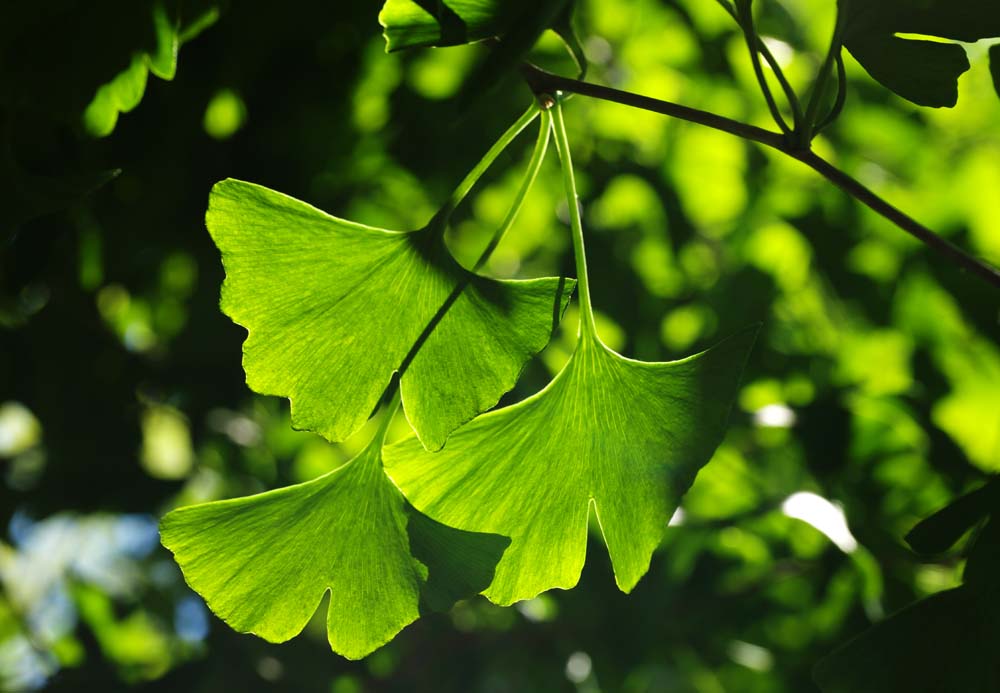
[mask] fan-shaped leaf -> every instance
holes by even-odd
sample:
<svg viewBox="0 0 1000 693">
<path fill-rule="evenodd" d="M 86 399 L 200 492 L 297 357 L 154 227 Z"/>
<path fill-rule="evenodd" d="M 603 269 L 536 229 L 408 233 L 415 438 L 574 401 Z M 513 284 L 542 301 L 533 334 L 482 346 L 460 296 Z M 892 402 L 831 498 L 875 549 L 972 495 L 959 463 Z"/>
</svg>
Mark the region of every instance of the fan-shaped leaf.
<svg viewBox="0 0 1000 693">
<path fill-rule="evenodd" d="M 167 514 L 161 522 L 162 541 L 173 553 L 191 587 L 204 597 L 212 610 L 235 630 L 257 634 L 268 641 L 283 642 L 297 635 L 311 618 L 325 593 L 331 593 L 326 625 L 331 649 L 351 659 L 360 659 L 384 644 L 420 615 L 422 608 L 446 609 L 459 598 L 471 596 L 489 584 L 493 569 L 509 542 L 505 537 L 457 531 L 424 518 L 410 506 L 381 470 L 380 438 L 358 456 L 341 467 L 313 481 L 248 497 L 182 508 Z"/>
<path fill-rule="evenodd" d="M 844 45 L 875 79 L 899 95 L 917 104 L 928 106 L 954 106 L 957 101 L 957 81 L 959 76 L 969 68 L 969 62 L 964 49 L 960 45 L 916 38 L 922 36 L 968 42 L 1000 36 L 1000 4 L 990 0 L 883 0 L 874 3 L 861 0 L 838 0 L 844 28 Z"/>
<path fill-rule="evenodd" d="M 414 438 L 389 447 L 384 453 L 387 471 L 417 508 L 440 522 L 471 531 L 500 533 L 513 539 L 485 596 L 500 604 L 510 604 L 555 587 L 570 588 L 576 584 L 584 562 L 589 509 L 593 506 L 610 554 L 619 588 L 628 593 L 645 573 L 680 498 L 720 441 L 742 369 L 755 337 L 756 329 L 736 336 L 699 355 L 671 363 L 646 363 L 623 358 L 584 332 L 569 363 L 544 390 L 521 403 L 483 415 L 456 432 L 442 452 L 428 454 Z"/>
<path fill-rule="evenodd" d="M 576 283 L 556 278 L 519 281 L 496 281 L 467 272 L 450 257 L 440 234 L 430 229 L 409 233 L 388 231 L 338 219 L 285 195 L 248 183 L 228 179 L 213 187 L 207 218 L 208 229 L 222 252 L 226 273 L 221 305 L 224 312 L 249 330 L 243 360 L 249 386 L 259 392 L 290 397 L 294 425 L 320 433 L 331 440 L 342 440 L 358 429 L 369 417 L 395 370 L 404 370 L 401 385 L 404 410 L 422 442 L 430 448 L 439 448 L 452 430 L 494 404 L 514 385 L 526 361 L 547 343 Z"/>
</svg>

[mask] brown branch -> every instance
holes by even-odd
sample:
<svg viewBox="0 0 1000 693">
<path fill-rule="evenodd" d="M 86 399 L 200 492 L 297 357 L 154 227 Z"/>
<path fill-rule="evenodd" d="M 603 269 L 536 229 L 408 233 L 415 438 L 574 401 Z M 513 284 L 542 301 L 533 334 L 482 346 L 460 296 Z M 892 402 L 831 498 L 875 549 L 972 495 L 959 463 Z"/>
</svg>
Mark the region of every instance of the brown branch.
<svg viewBox="0 0 1000 693">
<path fill-rule="evenodd" d="M 564 92 L 573 93 L 661 114 L 702 125 L 771 147 L 805 164 L 842 190 L 961 268 L 979 277 L 1000 290 L 1000 270 L 970 255 L 895 207 L 858 181 L 820 157 L 808 148 L 802 148 L 781 134 L 709 112 L 675 103 L 553 74 L 530 64 L 524 64 L 521 69 L 525 79 L 536 95 Z"/>
</svg>

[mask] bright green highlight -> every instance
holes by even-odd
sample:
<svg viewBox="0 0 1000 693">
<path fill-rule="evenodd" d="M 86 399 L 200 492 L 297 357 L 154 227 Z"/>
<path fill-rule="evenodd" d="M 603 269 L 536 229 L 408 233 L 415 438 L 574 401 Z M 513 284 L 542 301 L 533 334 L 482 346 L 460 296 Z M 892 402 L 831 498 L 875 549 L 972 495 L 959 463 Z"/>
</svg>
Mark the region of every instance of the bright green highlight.
<svg viewBox="0 0 1000 693">
<path fill-rule="evenodd" d="M 503 537 L 463 532 L 440 525 L 416 513 L 382 471 L 380 452 L 386 428 L 396 406 L 391 406 L 372 442 L 353 460 L 315 480 L 253 496 L 181 508 L 166 515 L 161 522 L 161 542 L 174 553 L 189 585 L 205 598 L 211 610 L 237 631 L 255 634 L 271 642 L 283 642 L 297 635 L 312 617 L 325 593 L 331 594 L 326 624 L 330 648 L 350 659 L 361 659 L 387 642 L 428 608 L 442 611 L 459 599 L 475 594 L 489 583 L 496 563 L 509 542 Z"/>
<path fill-rule="evenodd" d="M 176 75 L 178 51 L 181 43 L 194 37 L 218 18 L 218 9 L 209 5 L 199 14 L 191 17 L 187 25 L 182 25 L 179 19 L 179 12 L 172 3 L 169 11 L 163 0 L 159 0 L 151 5 L 151 20 L 155 43 L 151 50 L 134 53 L 128 66 L 99 88 L 83 113 L 83 124 L 86 131 L 96 137 L 106 137 L 113 132 L 120 114 L 130 112 L 141 102 L 150 73 L 164 80 L 171 81 Z"/>
<path fill-rule="evenodd" d="M 499 34 L 527 3 L 503 2 L 496 0 L 453 0 L 432 3 L 437 6 L 436 15 L 425 9 L 429 4 L 413 0 L 386 0 L 379 15 L 379 21 L 383 28 L 388 52 L 414 47 L 458 45 L 485 39 Z"/>
<path fill-rule="evenodd" d="M 625 358 L 609 349 L 597 338 L 589 296 L 580 216 L 565 130 L 558 105 L 554 110 L 554 125 L 570 206 L 580 288 L 581 324 L 576 350 L 566 366 L 545 389 L 521 403 L 485 414 L 456 432 L 442 451 L 430 454 L 413 437 L 390 447 L 384 452 L 388 472 L 415 506 L 440 522 L 469 531 L 497 533 L 511 538 L 512 544 L 498 564 L 494 580 L 483 593 L 497 604 L 509 604 L 554 588 L 570 588 L 576 584 L 585 559 L 588 515 L 593 506 L 612 560 L 618 586 L 628 593 L 645 573 L 681 497 L 718 446 L 756 330 L 748 330 L 699 355 L 668 363 L 645 363 Z"/>
<path fill-rule="evenodd" d="M 233 136 L 243 125 L 246 119 L 246 108 L 244 102 L 237 93 L 229 89 L 221 89 L 214 95 L 207 106 L 203 119 L 203 126 L 207 134 L 216 140 L 224 140 Z"/>
<path fill-rule="evenodd" d="M 408 233 L 388 231 L 338 219 L 294 199 L 253 184 L 229 180 L 214 186 L 206 223 L 222 254 L 227 274 L 221 304 L 224 312 L 249 330 L 243 360 L 249 386 L 256 391 L 291 398 L 293 423 L 335 441 L 345 439 L 367 420 L 395 371 L 403 370 L 401 385 L 404 410 L 422 442 L 431 450 L 441 447 L 451 431 L 493 405 L 514 385 L 526 361 L 545 346 L 574 289 L 574 282 L 555 278 L 499 282 L 468 272 L 455 262 L 443 243 L 442 222 L 487 166 L 489 155 L 463 183 L 428 228 Z M 539 139 L 524 185 L 529 185 L 541 162 L 547 137 Z M 523 188 L 487 254 L 510 224 L 525 194 Z"/>
</svg>

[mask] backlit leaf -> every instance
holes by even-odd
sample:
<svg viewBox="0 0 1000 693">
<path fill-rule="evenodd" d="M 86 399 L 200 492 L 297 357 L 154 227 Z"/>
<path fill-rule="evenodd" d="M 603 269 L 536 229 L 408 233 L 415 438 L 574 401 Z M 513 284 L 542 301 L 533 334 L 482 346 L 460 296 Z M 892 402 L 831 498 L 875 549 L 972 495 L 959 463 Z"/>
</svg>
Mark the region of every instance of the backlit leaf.
<svg viewBox="0 0 1000 693">
<path fill-rule="evenodd" d="M 646 363 L 623 358 L 585 331 L 569 363 L 544 390 L 521 403 L 486 414 L 456 432 L 441 452 L 429 453 L 412 437 L 385 450 L 386 470 L 415 506 L 440 522 L 470 531 L 499 533 L 513 540 L 484 595 L 500 604 L 511 604 L 552 588 L 570 588 L 577 583 L 585 558 L 588 516 L 593 506 L 611 557 L 618 586 L 628 593 L 646 571 L 680 498 L 720 442 L 739 379 L 757 330 L 750 329 L 699 355 L 668 363 Z"/>
<path fill-rule="evenodd" d="M 494 566 L 510 541 L 501 536 L 464 532 L 441 525 L 415 512 L 383 472 L 379 453 L 380 435 L 360 455 L 332 472 L 308 482 L 252 496 L 187 507 L 170 512 L 161 522 L 162 543 L 173 552 L 190 586 L 205 598 L 211 609 L 236 631 L 253 633 L 271 642 L 283 642 L 299 634 L 313 615 L 325 593 L 331 594 L 326 624 L 331 649 L 351 659 L 362 658 L 393 638 L 401 629 L 418 618 L 424 608 L 446 610 L 459 598 L 471 596 L 489 584 Z"/>
<path fill-rule="evenodd" d="M 345 439 L 367 420 L 395 371 L 405 369 L 401 383 L 404 411 L 425 446 L 439 448 L 452 430 L 493 405 L 515 384 L 525 362 L 546 344 L 572 292 L 575 282 L 552 278 L 500 282 L 469 273 L 453 260 L 435 229 L 407 232 L 388 231 L 338 219 L 295 199 L 253 184 L 228 179 L 213 187 L 207 218 L 208 229 L 222 253 L 227 276 L 222 292 L 222 311 L 249 330 L 243 360 L 249 386 L 260 393 L 290 397 L 294 424 L 336 441 Z"/>
</svg>

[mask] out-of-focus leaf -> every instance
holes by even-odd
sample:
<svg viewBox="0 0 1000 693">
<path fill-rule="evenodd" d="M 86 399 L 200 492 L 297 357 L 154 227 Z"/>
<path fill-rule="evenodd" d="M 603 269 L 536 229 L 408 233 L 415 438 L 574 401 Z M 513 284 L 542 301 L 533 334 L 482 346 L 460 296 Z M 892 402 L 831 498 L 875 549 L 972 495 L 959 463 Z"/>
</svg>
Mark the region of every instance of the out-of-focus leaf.
<svg viewBox="0 0 1000 693">
<path fill-rule="evenodd" d="M 128 103 L 136 99 L 135 94 L 149 70 L 163 79 L 172 79 L 175 73 L 178 47 L 184 37 L 191 37 L 217 18 L 219 2 L 215 0 L 111 0 L 96 4 L 70 0 L 55 0 L 47 3 L 10 3 L 0 18 L 0 104 L 18 111 L 43 114 L 47 118 L 76 123 L 89 108 L 92 114 L 85 120 L 91 133 L 100 134 L 108 129 L 109 111 L 118 100 L 129 95 Z"/>
<path fill-rule="evenodd" d="M 922 522 L 906 538 L 916 549 L 935 552 L 947 549 L 966 529 L 990 512 L 993 516 L 975 538 L 969 553 L 963 586 L 939 593 L 909 606 L 880 622 L 821 661 L 815 669 L 815 678 L 825 693 L 879 693 L 898 690 L 938 693 L 954 691 L 989 693 L 1000 689 L 1000 571 L 1000 524 L 996 516 L 998 483 L 996 478 L 985 487 L 960 499 Z"/>
<path fill-rule="evenodd" d="M 181 508 L 166 515 L 161 522 L 162 543 L 173 552 L 189 585 L 205 598 L 212 611 L 237 631 L 255 634 L 271 642 L 283 642 L 297 635 L 312 617 L 325 593 L 331 594 L 326 627 L 331 649 L 351 659 L 360 659 L 385 644 L 420 615 L 422 608 L 447 609 L 458 599 L 473 595 L 491 582 L 494 567 L 510 541 L 502 536 L 458 531 L 417 514 L 383 472 L 380 457 L 381 435 L 355 459 L 315 480 L 253 496 Z"/>
<path fill-rule="evenodd" d="M 379 15 L 379 22 L 383 26 L 387 52 L 417 47 L 458 45 L 483 40 L 505 33 L 519 13 L 532 2 L 503 2 L 496 0 L 386 0 Z"/>
<path fill-rule="evenodd" d="M 120 113 L 126 113 L 133 109 L 141 102 L 146 86 L 149 73 L 168 81 L 173 79 L 176 73 L 178 51 L 183 30 L 180 18 L 180 5 L 175 6 L 169 10 L 162 1 L 158 0 L 151 5 L 151 18 L 155 43 L 151 49 L 134 53 L 128 66 L 107 83 L 100 86 L 83 113 L 83 123 L 86 130 L 92 135 L 99 137 L 107 136 L 113 131 Z M 198 31 L 204 28 L 207 18 L 215 18 L 213 11 L 206 11 L 194 18 L 193 24 L 199 27 Z"/>
<path fill-rule="evenodd" d="M 563 39 L 581 74 L 585 72 L 585 55 L 571 25 L 574 0 L 521 0 L 517 2 L 502 2 L 496 0 L 387 0 L 378 18 L 384 29 L 387 52 L 425 46 L 451 46 L 498 37 L 499 42 L 488 59 L 479 65 L 466 82 L 472 86 L 464 96 L 467 101 L 474 100 L 496 84 L 506 72 L 516 68 L 544 31 L 550 27 Z"/>
<path fill-rule="evenodd" d="M 1000 478 L 996 478 L 985 486 L 960 498 L 919 523 L 906 535 L 906 540 L 913 549 L 921 553 L 941 553 L 948 549 L 970 528 L 988 514 L 1000 508 Z"/>
<path fill-rule="evenodd" d="M 521 403 L 486 414 L 455 432 L 442 452 L 428 453 L 414 437 L 389 447 L 385 452 L 387 471 L 416 507 L 440 522 L 471 531 L 496 533 L 511 537 L 513 543 L 497 566 L 496 577 L 484 594 L 498 604 L 511 604 L 549 589 L 574 587 L 584 564 L 588 518 L 592 506 L 610 553 L 618 586 L 628 593 L 647 571 L 653 550 L 658 546 L 680 499 L 719 443 L 756 330 L 746 331 L 701 354 L 670 363 L 649 363 L 629 360 L 610 350 L 584 327 L 571 360 L 544 390 Z"/>
<path fill-rule="evenodd" d="M 911 605 L 887 618 L 824 659 L 816 666 L 815 677 L 824 693 L 884 693 L 888 691 L 904 691 L 926 693 L 948 693 L 952 691 L 967 693 L 994 693 L 1000 685 L 1000 659 L 996 655 L 1000 645 L 1000 626 L 982 606 L 976 594 L 965 586 L 937 594 Z"/>
<path fill-rule="evenodd" d="M 954 106 L 958 99 L 957 78 L 970 67 L 963 46 L 929 39 L 937 38 L 968 42 L 1000 36 L 1000 5 L 992 0 L 883 0 L 874 3 L 860 0 L 839 0 L 840 11 L 844 14 L 844 45 L 875 79 L 899 95 L 919 105 L 938 107 Z"/>
<path fill-rule="evenodd" d="M 515 384 L 526 361 L 545 346 L 569 299 L 576 283 L 555 278 L 501 282 L 472 274 L 454 262 L 436 228 L 407 233 L 388 231 L 338 219 L 295 199 L 257 185 L 228 179 L 213 187 L 207 217 L 208 229 L 222 253 L 227 276 L 222 291 L 221 309 L 250 332 L 243 349 L 248 385 L 258 392 L 291 398 L 293 423 L 335 441 L 344 440 L 368 419 L 394 372 L 405 367 L 401 382 L 403 405 L 410 422 L 427 448 L 440 448 L 451 431 L 493 405 Z"/>
</svg>

